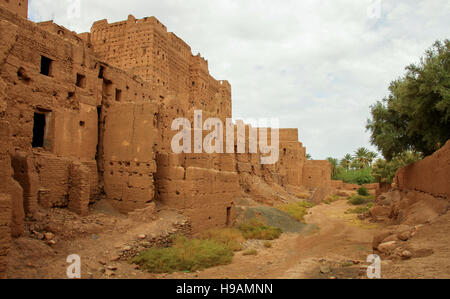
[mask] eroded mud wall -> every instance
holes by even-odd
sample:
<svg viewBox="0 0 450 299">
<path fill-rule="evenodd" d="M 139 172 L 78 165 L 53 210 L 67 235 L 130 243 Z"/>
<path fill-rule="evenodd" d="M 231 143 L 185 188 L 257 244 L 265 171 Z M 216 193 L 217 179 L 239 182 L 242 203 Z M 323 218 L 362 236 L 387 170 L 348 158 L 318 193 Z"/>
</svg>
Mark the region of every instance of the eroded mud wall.
<svg viewBox="0 0 450 299">
<path fill-rule="evenodd" d="M 394 183 L 395 182 L 396 187 L 402 190 L 409 190 L 427 193 L 433 196 L 450 199 L 450 140 L 443 147 L 431 156 L 399 170 L 396 175 Z"/>
</svg>

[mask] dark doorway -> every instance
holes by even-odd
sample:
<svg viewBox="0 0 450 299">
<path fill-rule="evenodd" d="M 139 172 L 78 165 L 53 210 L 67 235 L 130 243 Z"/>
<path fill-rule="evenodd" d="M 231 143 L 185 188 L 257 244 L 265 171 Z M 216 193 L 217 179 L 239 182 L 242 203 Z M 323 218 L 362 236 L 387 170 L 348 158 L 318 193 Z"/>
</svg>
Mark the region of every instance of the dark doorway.
<svg viewBox="0 0 450 299">
<path fill-rule="evenodd" d="M 227 207 L 226 221 L 226 225 L 228 228 L 231 224 L 231 207 Z"/>
<path fill-rule="evenodd" d="M 46 124 L 46 115 L 43 113 L 39 113 L 35 112 L 34 115 L 33 137 L 32 142 L 32 147 L 36 148 L 37 147 L 43 147 L 44 145 L 45 128 Z"/>
</svg>

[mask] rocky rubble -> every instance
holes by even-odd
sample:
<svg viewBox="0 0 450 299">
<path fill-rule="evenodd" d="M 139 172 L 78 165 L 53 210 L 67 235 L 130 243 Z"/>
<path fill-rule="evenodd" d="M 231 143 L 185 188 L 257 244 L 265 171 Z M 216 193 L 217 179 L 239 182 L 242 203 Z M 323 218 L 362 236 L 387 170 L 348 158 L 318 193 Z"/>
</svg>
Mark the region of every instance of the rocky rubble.
<svg viewBox="0 0 450 299">
<path fill-rule="evenodd" d="M 172 244 L 174 236 L 179 235 L 191 236 L 191 224 L 188 220 L 183 220 L 174 224 L 171 229 L 167 230 L 159 235 L 151 234 L 147 235 L 145 234 L 141 234 L 137 235 L 135 239 L 127 244 L 118 244 L 116 247 L 117 251 L 117 255 L 116 259 L 126 261 L 134 257 L 141 252 L 147 249 L 154 247 L 170 247 Z"/>
</svg>

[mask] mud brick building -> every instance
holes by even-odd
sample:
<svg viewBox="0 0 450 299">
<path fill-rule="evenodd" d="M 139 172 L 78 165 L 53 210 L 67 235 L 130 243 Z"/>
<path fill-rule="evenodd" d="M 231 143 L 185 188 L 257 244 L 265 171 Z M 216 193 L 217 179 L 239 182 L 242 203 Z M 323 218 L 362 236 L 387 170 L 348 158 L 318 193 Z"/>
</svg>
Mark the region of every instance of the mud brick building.
<svg viewBox="0 0 450 299">
<path fill-rule="evenodd" d="M 232 116 L 231 86 L 228 81 L 215 79 L 209 73 L 207 60 L 198 55 L 194 56 L 189 46 L 153 17 L 138 20 L 130 15 L 126 21 L 110 24 L 107 20 L 95 21 L 90 32 L 78 34 L 52 22 L 35 23 L 27 19 L 27 1 L 0 0 L 0 230 L 0 274 L 11 237 L 20 236 L 24 228 L 25 215 L 33 215 L 40 208 L 67 208 L 81 215 L 89 214 L 89 205 L 99 200 L 108 200 L 119 212 L 126 213 L 143 208 L 152 203 L 177 209 L 191 219 L 194 231 L 230 225 L 234 222 L 236 200 L 243 196 L 249 196 L 260 202 L 271 203 L 275 194 L 303 186 L 317 188 L 332 185 L 327 162 L 306 161 L 306 149 L 298 140 L 298 129 L 280 129 L 280 159 L 276 165 L 261 165 L 261 154 L 173 154 L 170 141 L 176 132 L 170 130 L 174 118 L 184 117 L 193 121 L 194 110 L 203 110 L 203 119 L 214 117 L 224 121 Z"/>
</svg>

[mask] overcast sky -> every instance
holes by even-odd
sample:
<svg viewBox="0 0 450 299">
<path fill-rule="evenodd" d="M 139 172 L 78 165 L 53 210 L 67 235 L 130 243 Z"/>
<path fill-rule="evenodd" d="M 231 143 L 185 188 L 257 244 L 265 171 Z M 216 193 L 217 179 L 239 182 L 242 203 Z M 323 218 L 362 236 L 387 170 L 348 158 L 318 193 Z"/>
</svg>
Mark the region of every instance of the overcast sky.
<svg viewBox="0 0 450 299">
<path fill-rule="evenodd" d="M 93 21 L 106 18 L 110 22 L 125 20 L 130 13 L 139 18 L 153 15 L 191 46 L 195 56 L 198 52 L 209 61 L 210 72 L 215 78 L 229 80 L 232 86 L 233 114 L 234 119 L 261 118 L 280 118 L 280 127 L 299 128 L 300 140 L 315 159 L 323 159 L 329 156 L 341 158 L 347 153 L 352 153 L 357 147 L 364 146 L 371 148 L 365 126 L 370 115 L 369 106 L 387 95 L 389 82 L 403 74 L 405 66 L 418 60 L 436 39 L 450 38 L 450 2 L 445 0 L 252 0 L 82 0 L 79 11 L 74 4 L 78 0 L 30 0 L 30 18 L 34 21 L 53 20 L 57 23 L 77 32 L 89 31 Z"/>
</svg>

